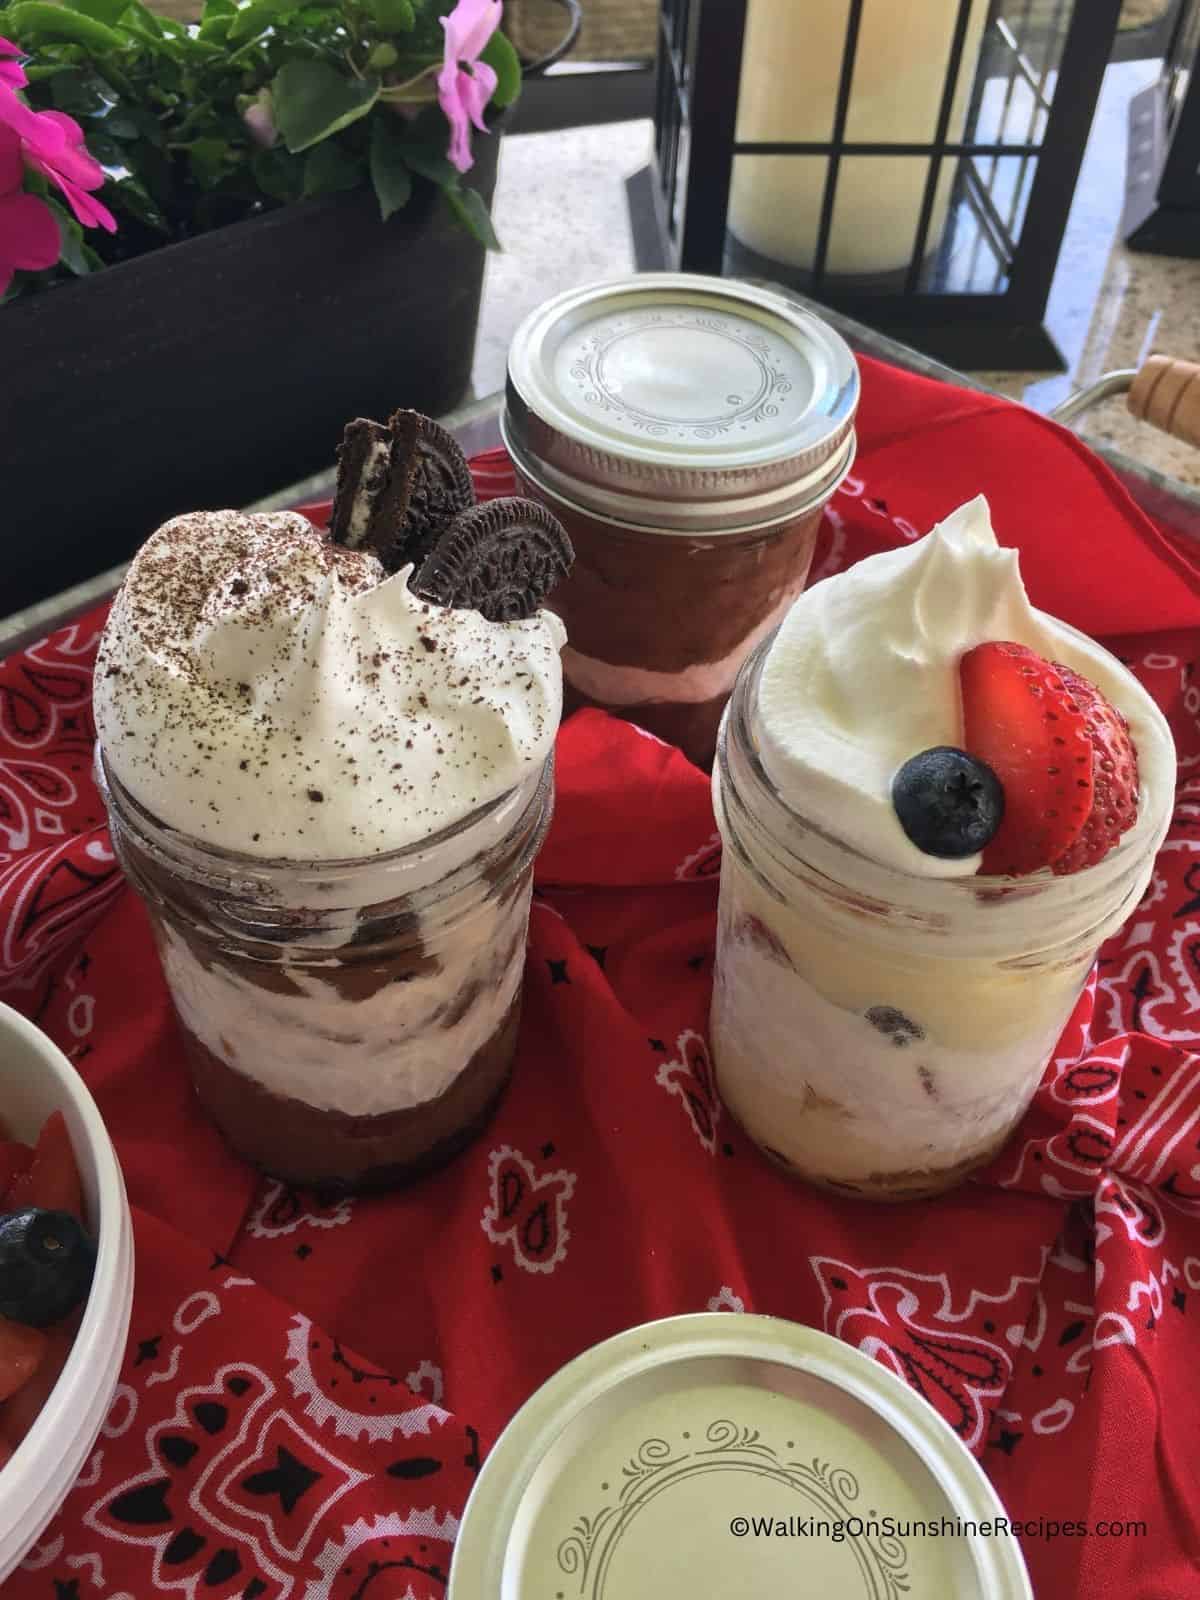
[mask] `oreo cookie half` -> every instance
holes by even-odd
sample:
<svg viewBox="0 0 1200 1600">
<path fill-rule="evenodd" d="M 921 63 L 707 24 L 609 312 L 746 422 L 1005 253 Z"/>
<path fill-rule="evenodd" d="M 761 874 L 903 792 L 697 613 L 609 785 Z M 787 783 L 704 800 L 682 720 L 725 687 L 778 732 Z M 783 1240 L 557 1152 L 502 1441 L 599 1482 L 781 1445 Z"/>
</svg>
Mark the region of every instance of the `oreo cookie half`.
<svg viewBox="0 0 1200 1600">
<path fill-rule="evenodd" d="M 397 411 L 385 425 L 359 418 L 347 425 L 338 452 L 338 477 L 330 528 L 332 541 L 350 548 L 371 550 L 390 573 L 423 560 L 448 520 L 474 505 L 474 489 L 465 457 L 454 438 L 434 421 L 414 411 Z"/>
<path fill-rule="evenodd" d="M 561 578 L 567 574 L 574 559 L 574 551 L 560 521 L 540 503 L 518 498 L 501 498 L 461 513 L 452 520 L 410 580 L 410 588 L 416 595 L 446 607 L 476 609 L 489 621 L 504 622 L 531 618 Z"/>
</svg>

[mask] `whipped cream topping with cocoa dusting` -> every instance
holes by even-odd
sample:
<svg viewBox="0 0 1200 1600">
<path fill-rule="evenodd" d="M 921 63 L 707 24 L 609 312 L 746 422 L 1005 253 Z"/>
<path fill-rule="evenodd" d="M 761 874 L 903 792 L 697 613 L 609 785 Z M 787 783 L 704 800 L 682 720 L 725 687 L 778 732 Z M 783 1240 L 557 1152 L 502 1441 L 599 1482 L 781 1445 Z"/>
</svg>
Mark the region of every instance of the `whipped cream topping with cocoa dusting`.
<svg viewBox="0 0 1200 1600">
<path fill-rule="evenodd" d="M 389 577 L 373 554 L 340 548 L 296 513 L 248 514 L 223 510 L 178 517 L 155 533 L 136 555 L 113 606 L 98 653 L 94 699 L 98 735 L 111 773 L 157 819 L 209 845 L 271 859 L 328 860 L 370 856 L 417 843 L 510 791 L 537 771 L 551 750 L 560 717 L 562 624 L 548 611 L 522 621 L 492 623 L 473 610 L 445 608 L 418 598 L 408 588 L 409 567 Z"/>
</svg>

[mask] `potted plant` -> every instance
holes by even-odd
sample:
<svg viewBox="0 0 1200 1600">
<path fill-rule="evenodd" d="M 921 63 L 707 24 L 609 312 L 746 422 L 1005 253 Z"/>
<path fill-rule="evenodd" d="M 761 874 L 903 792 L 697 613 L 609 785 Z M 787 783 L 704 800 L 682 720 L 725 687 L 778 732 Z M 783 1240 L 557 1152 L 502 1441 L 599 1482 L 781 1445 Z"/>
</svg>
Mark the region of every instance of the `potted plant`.
<svg viewBox="0 0 1200 1600">
<path fill-rule="evenodd" d="M 436 414 L 460 401 L 469 379 L 496 163 L 495 117 L 520 91 L 520 63 L 498 26 L 502 0 L 209 0 L 192 26 L 153 14 L 138 0 L 21 0 L 0 11 L 0 346 L 4 354 L 5 526 L 4 612 L 121 561 L 162 518 L 188 508 L 245 503 L 329 463 L 345 419 L 408 405 Z"/>
</svg>

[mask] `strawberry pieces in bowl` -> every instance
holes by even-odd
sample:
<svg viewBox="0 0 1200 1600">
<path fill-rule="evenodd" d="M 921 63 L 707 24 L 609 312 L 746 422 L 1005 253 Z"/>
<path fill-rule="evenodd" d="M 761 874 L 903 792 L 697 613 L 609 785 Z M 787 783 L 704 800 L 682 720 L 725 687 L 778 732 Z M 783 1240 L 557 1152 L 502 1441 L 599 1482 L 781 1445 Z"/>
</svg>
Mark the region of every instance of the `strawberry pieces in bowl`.
<svg viewBox="0 0 1200 1600">
<path fill-rule="evenodd" d="M 96 1246 L 84 1223 L 82 1185 L 63 1114 L 56 1110 L 45 1119 L 34 1147 L 7 1137 L 0 1148 L 8 1177 L 0 1197 L 0 1464 L 7 1460 L 29 1432 L 67 1360 L 94 1274 Z"/>
<path fill-rule="evenodd" d="M 76 1069 L 43 1033 L 12 1009 L 0 1003 L 0 1113 L 5 1125 L 0 1143 L 0 1485 L 0 1583 L 39 1538 L 89 1457 L 112 1399 L 127 1341 L 133 1286 L 132 1226 L 119 1165 L 95 1103 Z"/>
</svg>

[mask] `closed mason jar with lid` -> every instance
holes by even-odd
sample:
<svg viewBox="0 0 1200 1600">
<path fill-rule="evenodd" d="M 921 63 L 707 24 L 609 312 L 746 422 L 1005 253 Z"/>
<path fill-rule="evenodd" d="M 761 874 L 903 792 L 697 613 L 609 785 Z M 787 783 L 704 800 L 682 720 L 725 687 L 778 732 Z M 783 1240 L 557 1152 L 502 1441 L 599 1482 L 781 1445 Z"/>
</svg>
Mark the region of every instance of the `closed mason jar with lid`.
<svg viewBox="0 0 1200 1600">
<path fill-rule="evenodd" d="M 630 719 L 709 765 L 721 715 L 742 660 L 780 619 L 806 582 L 823 508 L 853 463 L 859 383 L 853 352 L 835 331 L 782 293 L 749 284 L 688 274 L 646 274 L 570 291 L 547 302 L 524 321 L 511 344 L 502 432 L 524 493 L 543 501 L 565 524 L 577 552 L 574 569 L 549 602 L 566 623 L 565 710 L 593 703 Z"/>
</svg>

